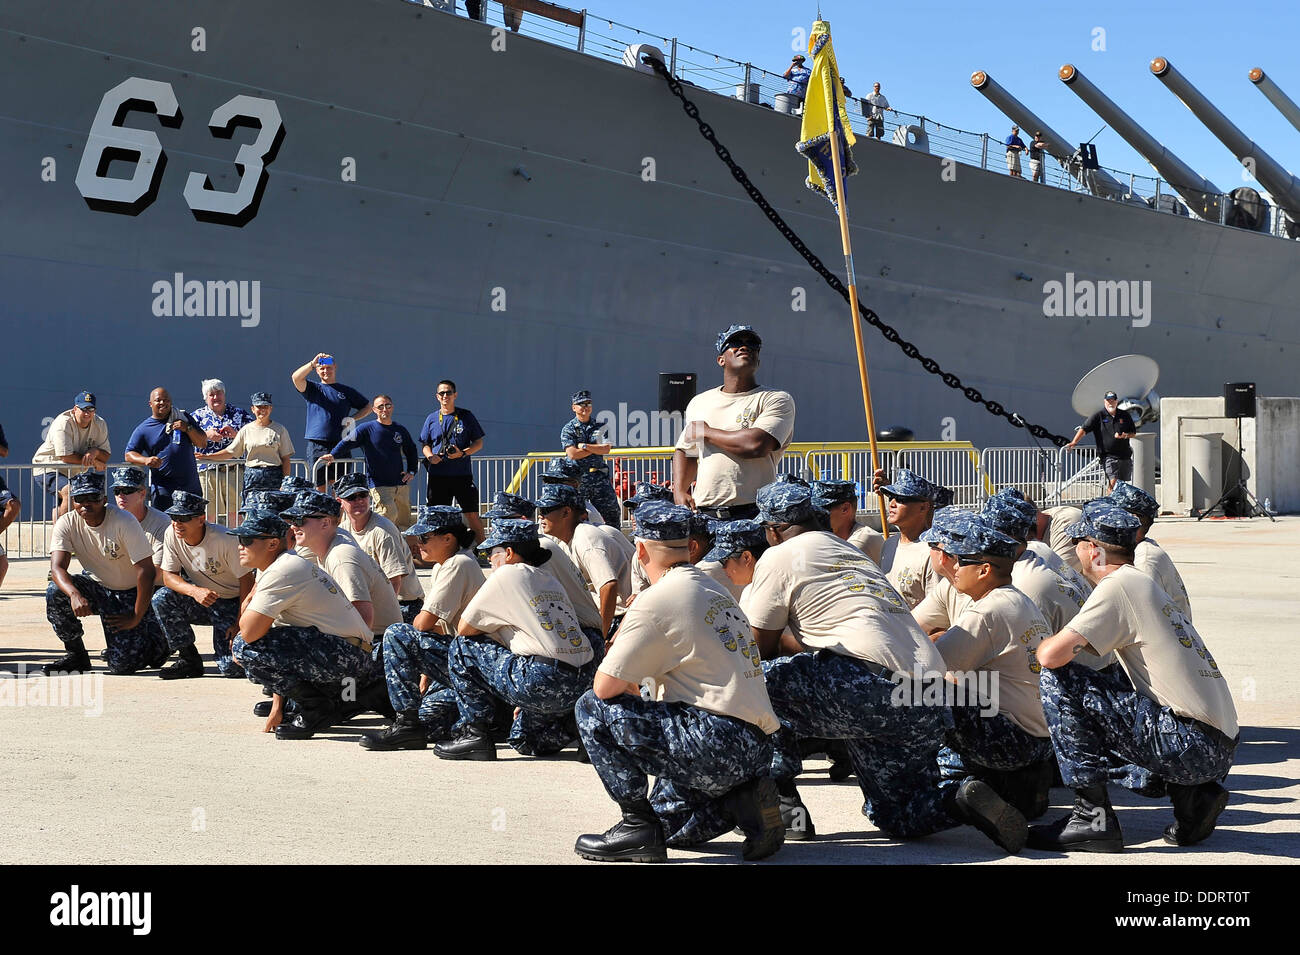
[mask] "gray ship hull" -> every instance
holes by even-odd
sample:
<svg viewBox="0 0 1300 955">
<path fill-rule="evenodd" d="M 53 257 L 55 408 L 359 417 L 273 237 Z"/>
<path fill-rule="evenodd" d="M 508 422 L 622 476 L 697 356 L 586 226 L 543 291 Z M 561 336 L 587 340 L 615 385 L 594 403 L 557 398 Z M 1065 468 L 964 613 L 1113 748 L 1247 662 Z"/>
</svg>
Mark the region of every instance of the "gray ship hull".
<svg viewBox="0 0 1300 955">
<path fill-rule="evenodd" d="M 119 453 L 155 385 L 169 386 L 179 408 L 197 406 L 201 378 L 223 377 L 238 404 L 253 390 L 271 390 L 277 418 L 301 435 L 304 405 L 291 391 L 290 371 L 322 350 L 338 355 L 342 382 L 395 396 L 399 420 L 415 429 L 431 406 L 434 381 L 450 376 L 489 434 L 485 454 L 554 447 L 574 388 L 592 388 L 598 409 L 655 409 L 658 371 L 699 371 L 703 387 L 714 384 L 713 336 L 732 321 L 754 324 L 765 338 L 761 382 L 795 394 L 799 441 L 865 438 L 847 306 L 808 269 L 745 196 L 658 78 L 514 34 L 495 52 L 489 26 L 392 0 L 189 0 L 182 4 L 7 1 L 0 10 L 0 286 L 3 296 L 0 414 L 16 461 L 29 458 L 47 418 L 67 408 L 75 390 L 95 390 Z M 1255 380 L 1262 395 L 1292 392 L 1300 315 L 1296 247 L 1284 241 L 1043 187 L 962 165 L 947 182 L 941 157 L 863 140 L 849 194 L 862 301 L 948 370 L 1024 417 L 1069 434 L 1071 388 L 1089 367 L 1132 351 L 1157 358 L 1164 395 L 1219 394 L 1224 381 Z M 172 129 L 146 113 L 131 113 L 124 125 L 156 131 L 167 156 L 155 199 L 134 216 L 91 208 L 73 181 L 102 95 L 131 76 L 170 83 L 184 119 Z M 804 188 L 795 118 L 694 90 L 705 118 L 773 204 L 833 270 L 843 264 L 830 205 Z M 1028 444 L 1028 435 L 970 403 L 867 328 L 865 334 L 878 425 L 907 424 L 923 439 L 948 434 L 983 446 Z M 197 220 L 183 193 L 189 172 L 207 173 L 216 190 L 236 189 L 235 152 L 255 131 L 218 139 L 207 128 L 212 111 L 239 93 L 276 102 L 285 130 L 254 217 L 241 226 Z M 1045 317 L 1043 284 L 1075 279 L 1150 281 L 1150 325 L 1135 328 L 1128 318 Z M 229 316 L 159 316 L 157 286 L 183 280 L 261 283 L 257 324 Z M 206 29 L 206 51 L 192 50 L 193 28 Z M 644 180 L 644 159 L 654 159 L 655 181 Z M 807 310 L 792 309 L 802 288 Z"/>
</svg>

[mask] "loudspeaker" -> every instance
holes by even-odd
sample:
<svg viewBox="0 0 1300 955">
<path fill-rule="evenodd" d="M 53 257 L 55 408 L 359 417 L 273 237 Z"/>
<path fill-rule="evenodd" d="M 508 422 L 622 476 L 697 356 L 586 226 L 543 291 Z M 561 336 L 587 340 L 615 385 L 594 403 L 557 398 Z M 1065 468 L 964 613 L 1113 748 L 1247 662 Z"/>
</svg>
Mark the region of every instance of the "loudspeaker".
<svg viewBox="0 0 1300 955">
<path fill-rule="evenodd" d="M 1254 382 L 1224 383 L 1224 417 L 1243 418 L 1254 418 L 1256 414 L 1256 387 Z"/>
<path fill-rule="evenodd" d="M 697 377 L 696 373 L 659 373 L 659 411 L 667 413 L 677 412 L 684 413 L 691 399 L 696 395 Z"/>
</svg>

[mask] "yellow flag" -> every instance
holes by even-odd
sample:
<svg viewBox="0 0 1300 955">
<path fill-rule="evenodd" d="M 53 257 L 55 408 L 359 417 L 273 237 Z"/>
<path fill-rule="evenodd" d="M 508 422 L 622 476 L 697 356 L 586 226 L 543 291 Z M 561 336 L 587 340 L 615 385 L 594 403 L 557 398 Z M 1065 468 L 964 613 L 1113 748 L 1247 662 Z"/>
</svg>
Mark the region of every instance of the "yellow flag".
<svg viewBox="0 0 1300 955">
<path fill-rule="evenodd" d="M 808 187 L 827 197 L 838 212 L 838 198 L 835 194 L 835 184 L 830 145 L 830 131 L 835 128 L 840 146 L 842 171 L 845 178 L 856 173 L 857 167 L 853 161 L 850 148 L 856 141 L 849 123 L 841 82 L 832 46 L 829 21 L 818 20 L 813 25 L 808 50 L 814 59 L 805 99 L 800 139 L 795 148 L 809 160 Z"/>
</svg>

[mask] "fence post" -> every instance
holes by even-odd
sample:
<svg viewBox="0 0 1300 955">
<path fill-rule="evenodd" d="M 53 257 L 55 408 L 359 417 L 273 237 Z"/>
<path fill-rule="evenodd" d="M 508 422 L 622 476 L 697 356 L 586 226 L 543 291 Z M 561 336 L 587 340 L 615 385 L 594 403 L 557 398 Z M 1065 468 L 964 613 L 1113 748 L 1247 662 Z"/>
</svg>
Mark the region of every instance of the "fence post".
<svg viewBox="0 0 1300 955">
<path fill-rule="evenodd" d="M 671 41 L 671 49 L 669 70 L 670 76 L 676 76 L 676 70 L 678 43 L 678 38 L 673 37 Z"/>
<path fill-rule="evenodd" d="M 986 132 L 981 134 L 982 138 L 981 159 L 981 168 L 987 170 L 988 166 L 988 156 L 989 136 Z"/>
<path fill-rule="evenodd" d="M 584 8 L 581 12 L 581 19 L 578 36 L 576 51 L 580 53 L 584 51 L 586 27 L 587 15 L 587 10 Z"/>
</svg>

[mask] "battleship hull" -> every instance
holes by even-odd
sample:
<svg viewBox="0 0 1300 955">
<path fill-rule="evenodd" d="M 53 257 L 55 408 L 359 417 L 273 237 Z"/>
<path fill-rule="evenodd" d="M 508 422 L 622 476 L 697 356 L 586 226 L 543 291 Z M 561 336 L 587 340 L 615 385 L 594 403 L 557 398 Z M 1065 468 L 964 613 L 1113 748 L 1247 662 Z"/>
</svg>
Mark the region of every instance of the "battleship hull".
<svg viewBox="0 0 1300 955">
<path fill-rule="evenodd" d="M 511 33 L 495 50 L 490 26 L 394 0 L 188 0 L 185 4 L 7 1 L 0 8 L 0 353 L 0 415 L 16 460 L 27 460 L 47 422 L 82 388 L 96 392 L 118 456 L 154 385 L 168 386 L 178 407 L 196 407 L 202 378 L 224 378 L 236 404 L 257 389 L 274 393 L 277 418 L 301 435 L 304 404 L 291 392 L 290 371 L 323 350 L 338 355 L 341 382 L 395 397 L 399 419 L 414 430 L 432 406 L 435 380 L 451 377 L 489 435 L 484 454 L 555 447 L 573 389 L 591 388 L 598 409 L 655 409 L 659 371 L 699 371 L 703 387 L 715 381 L 714 335 L 733 321 L 755 325 L 764 338 L 760 382 L 794 393 L 798 440 L 854 440 L 866 436 L 847 307 L 768 224 L 657 77 Z M 862 301 L 942 366 L 1025 418 L 1070 434 L 1070 390 L 1087 369 L 1116 354 L 1145 353 L 1160 362 L 1163 395 L 1220 394 L 1223 381 L 1255 380 L 1262 395 L 1291 390 L 1300 335 L 1300 275 L 1293 243 L 1032 184 L 886 143 L 860 140 L 849 196 Z M 832 208 L 804 187 L 796 118 L 690 88 L 707 121 L 775 207 L 834 271 L 843 266 Z M 957 437 L 984 446 L 1029 444 L 1028 435 L 966 400 L 868 328 L 865 337 L 878 426 L 904 424 L 922 438 Z M 120 123 L 156 134 L 160 155 L 141 175 L 131 146 L 106 148 L 91 135 L 105 93 L 134 77 L 175 93 L 175 117 L 132 111 Z M 1148 318 L 1045 314 L 1045 283 L 1065 280 L 1150 282 Z M 263 137 L 273 115 L 259 104 L 262 128 L 236 114 L 232 137 L 221 125 L 251 101 L 273 103 L 283 131 Z M 153 185 L 137 203 L 93 198 L 136 174 Z M 221 289 L 244 289 L 244 313 L 221 305 Z M 189 283 L 220 283 L 217 296 L 188 294 Z M 265 180 L 253 203 L 250 178 L 266 157 Z"/>
</svg>

